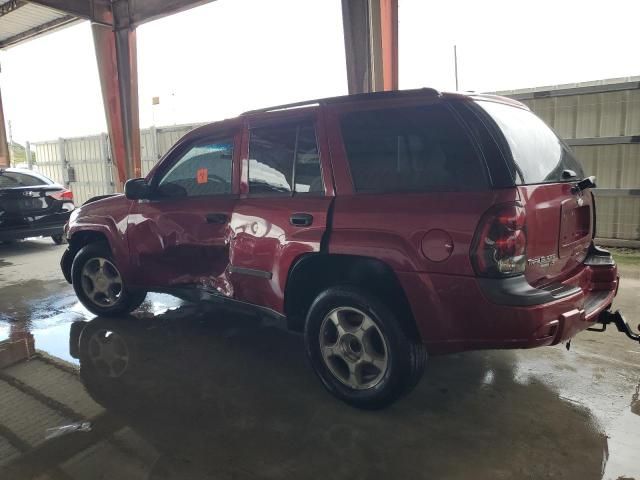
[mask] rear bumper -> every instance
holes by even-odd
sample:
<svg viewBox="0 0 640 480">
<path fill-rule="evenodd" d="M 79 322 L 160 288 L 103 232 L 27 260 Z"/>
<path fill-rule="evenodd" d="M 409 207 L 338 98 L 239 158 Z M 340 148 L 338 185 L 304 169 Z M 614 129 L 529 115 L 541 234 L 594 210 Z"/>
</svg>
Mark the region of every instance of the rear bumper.
<svg viewBox="0 0 640 480">
<path fill-rule="evenodd" d="M 9 228 L 0 228 L 0 241 L 7 241 L 39 236 L 50 236 L 63 234 L 64 222 L 59 224 L 48 224 L 44 225 L 36 224 L 25 226 Z"/>
<path fill-rule="evenodd" d="M 487 294 L 487 285 L 477 278 L 426 274 L 399 274 L 400 279 L 406 291 L 423 340 L 431 353 L 447 353 L 466 350 L 496 348 L 529 348 L 556 344 L 570 339 L 581 331 L 592 326 L 602 311 L 610 306 L 617 292 L 618 281 L 617 266 L 613 265 L 583 266 L 571 276 L 552 289 L 546 289 L 541 292 L 532 292 L 526 288 L 521 292 L 526 298 L 518 304 L 517 294 L 505 303 L 505 291 L 514 295 L 513 290 L 503 286 L 501 292 Z"/>
</svg>

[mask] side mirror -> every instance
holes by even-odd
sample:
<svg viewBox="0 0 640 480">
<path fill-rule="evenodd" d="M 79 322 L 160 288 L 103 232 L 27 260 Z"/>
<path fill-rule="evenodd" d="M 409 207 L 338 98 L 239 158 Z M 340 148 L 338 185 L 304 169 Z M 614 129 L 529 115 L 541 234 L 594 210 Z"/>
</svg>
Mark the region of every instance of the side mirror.
<svg viewBox="0 0 640 480">
<path fill-rule="evenodd" d="M 134 200 L 146 199 L 149 198 L 151 194 L 151 190 L 150 186 L 146 183 L 144 178 L 138 178 L 134 179 L 131 179 L 126 182 L 124 188 L 124 192 L 127 199 Z"/>
</svg>

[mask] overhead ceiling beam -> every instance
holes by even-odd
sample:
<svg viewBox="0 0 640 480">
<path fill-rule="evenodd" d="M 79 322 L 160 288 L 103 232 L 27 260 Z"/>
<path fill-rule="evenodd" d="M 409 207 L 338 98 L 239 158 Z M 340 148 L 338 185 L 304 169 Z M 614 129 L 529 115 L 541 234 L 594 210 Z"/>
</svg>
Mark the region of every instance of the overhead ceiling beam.
<svg viewBox="0 0 640 480">
<path fill-rule="evenodd" d="M 215 1 L 216 0 L 115 0 L 114 7 L 120 3 L 128 3 L 129 17 L 131 22 L 134 26 L 183 11 Z"/>
<path fill-rule="evenodd" d="M 112 24 L 110 0 L 28 0 L 29 2 L 56 10 L 84 19 L 90 20 L 94 22 Z"/>
<path fill-rule="evenodd" d="M 30 37 L 45 33 L 50 30 L 78 21 L 79 19 L 71 14 L 63 16 L 30 29 L 0 41 L 0 49 L 2 49 L 18 43 Z"/>
<path fill-rule="evenodd" d="M 156 19 L 209 3 L 216 0 L 115 0 L 111 1 L 107 0 L 29 0 L 30 2 L 50 8 L 101 24 L 114 26 L 115 29 L 134 28 L 139 25 Z"/>
<path fill-rule="evenodd" d="M 20 0 L 13 0 L 6 3 L 1 4 L 0 7 L 0 17 L 1 17 L 10 13 L 27 4 L 25 3 L 27 2 Z"/>
</svg>

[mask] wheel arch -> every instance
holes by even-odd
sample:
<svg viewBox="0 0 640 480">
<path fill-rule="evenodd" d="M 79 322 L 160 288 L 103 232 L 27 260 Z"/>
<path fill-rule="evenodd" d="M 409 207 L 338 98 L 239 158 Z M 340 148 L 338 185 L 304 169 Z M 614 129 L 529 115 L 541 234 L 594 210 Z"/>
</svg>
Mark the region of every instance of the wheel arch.
<svg viewBox="0 0 640 480">
<path fill-rule="evenodd" d="M 63 256 L 61 262 L 61 269 L 66 280 L 71 284 L 71 270 L 74 258 L 80 249 L 87 245 L 100 242 L 105 244 L 111 249 L 112 248 L 106 234 L 98 230 L 91 229 L 89 230 L 81 230 L 75 231 L 72 235 L 68 237 L 68 249 Z"/>
<path fill-rule="evenodd" d="M 402 328 L 409 338 L 417 341 L 421 339 L 409 302 L 398 278 L 392 268 L 381 260 L 371 257 L 341 254 L 330 254 L 317 253 L 304 255 L 296 260 L 289 271 L 285 290 L 284 307 L 288 328 L 295 331 L 303 331 L 307 311 L 319 293 L 334 285 L 352 285 L 365 290 L 377 296 L 398 313 Z"/>
</svg>

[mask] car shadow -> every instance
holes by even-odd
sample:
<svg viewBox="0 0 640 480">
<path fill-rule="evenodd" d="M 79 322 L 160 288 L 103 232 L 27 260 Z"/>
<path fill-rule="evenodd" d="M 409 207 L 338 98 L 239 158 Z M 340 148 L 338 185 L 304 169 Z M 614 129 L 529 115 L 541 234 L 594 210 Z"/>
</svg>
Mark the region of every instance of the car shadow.
<svg viewBox="0 0 640 480">
<path fill-rule="evenodd" d="M 356 411 L 327 394 L 305 360 L 302 337 L 262 324 L 258 319 L 241 317 L 222 311 L 203 311 L 187 305 L 152 318 L 97 319 L 75 323 L 70 340 L 72 353 L 80 359 L 81 379 L 92 398 L 122 420 L 157 450 L 159 459 L 149 466 L 149 478 L 350 478 L 455 478 L 494 479 L 563 477 L 580 479 L 601 478 L 607 458 L 607 442 L 589 411 L 562 398 L 542 382 L 521 383 L 516 379 L 517 359 L 511 352 L 474 352 L 429 359 L 426 375 L 414 392 L 384 411 Z"/>
<path fill-rule="evenodd" d="M 18 256 L 38 252 L 50 251 L 58 249 L 62 250 L 66 249 L 66 245 L 57 245 L 49 238 L 43 237 L 41 238 L 35 238 L 13 241 L 9 243 L 0 243 L 0 259 L 5 259 L 11 256 Z"/>
</svg>

